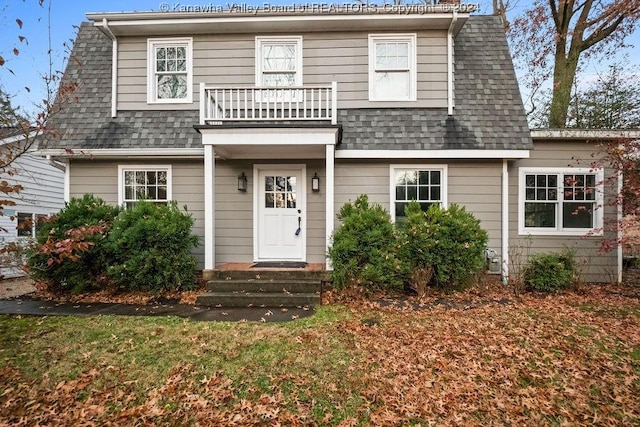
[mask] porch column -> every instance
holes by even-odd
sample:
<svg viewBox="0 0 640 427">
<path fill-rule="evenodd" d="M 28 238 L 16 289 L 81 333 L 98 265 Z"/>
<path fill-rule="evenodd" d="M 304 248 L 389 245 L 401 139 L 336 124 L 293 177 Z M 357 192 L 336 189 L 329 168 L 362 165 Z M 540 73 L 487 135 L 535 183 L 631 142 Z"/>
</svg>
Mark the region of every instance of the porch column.
<svg viewBox="0 0 640 427">
<path fill-rule="evenodd" d="M 326 164 L 325 168 L 326 172 L 325 206 L 326 224 L 326 246 L 325 250 L 328 251 L 331 243 L 331 238 L 334 228 L 334 173 L 335 151 L 335 146 L 332 144 L 326 144 Z M 332 266 L 329 257 L 326 260 L 326 270 L 332 270 Z"/>
<path fill-rule="evenodd" d="M 204 219 L 205 222 L 204 227 L 205 249 L 204 253 L 205 259 L 205 270 L 211 270 L 215 268 L 215 154 L 213 145 L 204 145 Z"/>
</svg>

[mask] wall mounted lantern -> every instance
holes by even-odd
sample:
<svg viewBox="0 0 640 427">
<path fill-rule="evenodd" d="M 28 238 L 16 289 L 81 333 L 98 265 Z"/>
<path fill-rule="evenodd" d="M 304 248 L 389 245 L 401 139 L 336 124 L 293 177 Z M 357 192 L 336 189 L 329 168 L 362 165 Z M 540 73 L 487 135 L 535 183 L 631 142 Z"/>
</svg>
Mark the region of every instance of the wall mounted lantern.
<svg viewBox="0 0 640 427">
<path fill-rule="evenodd" d="M 317 174 L 318 173 L 314 173 L 314 176 L 312 177 L 311 188 L 313 192 L 319 192 L 320 190 L 320 179 Z"/>
<path fill-rule="evenodd" d="M 240 191 L 245 192 L 247 191 L 247 178 L 244 172 L 242 172 L 238 177 L 237 189 Z"/>
</svg>

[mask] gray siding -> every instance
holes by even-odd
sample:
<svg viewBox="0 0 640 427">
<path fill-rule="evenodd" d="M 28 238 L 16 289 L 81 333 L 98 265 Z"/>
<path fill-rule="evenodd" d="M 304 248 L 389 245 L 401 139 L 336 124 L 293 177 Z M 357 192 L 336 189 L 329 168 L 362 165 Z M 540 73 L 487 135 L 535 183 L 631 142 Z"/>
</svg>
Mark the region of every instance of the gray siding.
<svg viewBox="0 0 640 427">
<path fill-rule="evenodd" d="M 581 280 L 588 282 L 609 282 L 617 280 L 617 254 L 615 250 L 604 254 L 598 254 L 599 245 L 603 238 L 610 239 L 615 238 L 614 234 L 605 231 L 604 237 L 560 236 L 534 236 L 520 235 L 518 228 L 518 215 L 520 215 L 518 203 L 519 179 L 519 167 L 590 167 L 593 153 L 597 153 L 597 149 L 594 144 L 565 142 L 557 143 L 546 143 L 536 142 L 529 159 L 520 160 L 512 163 L 509 168 L 510 182 L 509 202 L 510 210 L 510 247 L 512 268 L 516 270 L 526 261 L 526 255 L 541 252 L 557 252 L 567 248 L 574 248 L 577 252 L 577 259 L 581 272 Z M 616 209 L 611 204 L 610 196 L 615 193 L 615 188 L 607 188 L 605 192 L 604 212 L 605 218 L 616 219 Z M 605 175 L 611 171 L 605 170 Z"/>
<path fill-rule="evenodd" d="M 70 168 L 70 197 L 80 197 L 84 194 L 91 193 L 100 197 L 108 203 L 118 204 L 118 165 L 142 165 L 146 164 L 161 165 L 172 164 L 172 193 L 180 208 L 185 206 L 195 221 L 193 232 L 200 237 L 200 246 L 193 252 L 202 268 L 204 261 L 204 199 L 203 194 L 204 184 L 203 165 L 202 161 L 174 160 L 165 160 L 159 159 L 155 161 L 142 161 L 86 160 L 72 161 Z"/>
<path fill-rule="evenodd" d="M 497 162 L 438 162 L 426 160 L 421 162 L 413 160 L 404 163 L 412 165 L 433 165 L 444 164 L 448 165 L 448 186 L 447 191 L 449 204 L 455 203 L 466 207 L 467 211 L 471 213 L 480 220 L 482 226 L 489 234 L 489 247 L 499 251 L 501 243 L 501 174 L 502 164 Z M 379 203 L 386 211 L 390 210 L 390 165 L 402 165 L 402 161 L 395 161 L 391 163 L 356 161 L 336 163 L 335 213 L 347 202 L 353 201 L 361 194 L 367 194 L 370 202 Z M 339 227 L 339 223 L 336 218 L 335 226 Z"/>
<path fill-rule="evenodd" d="M 17 220 L 11 220 L 11 216 L 17 213 L 32 213 L 50 215 L 58 212 L 64 205 L 64 172 L 50 164 L 46 159 L 30 154 L 22 154 L 13 164 L 15 175 L 8 177 L 2 177 L 12 184 L 20 184 L 23 188 L 19 194 L 13 194 L 9 196 L 3 195 L 3 198 L 15 202 L 16 206 L 8 206 L 4 211 L 4 216 L 0 216 L 0 227 L 7 231 L 0 231 L 0 240 L 7 241 L 14 241 L 17 236 Z"/>
<path fill-rule="evenodd" d="M 368 32 L 322 33 L 303 34 L 303 85 L 325 85 L 338 81 L 338 108 L 369 108 L 385 106 L 423 108 L 446 108 L 447 95 L 446 80 L 446 31 L 422 31 L 417 33 L 417 53 L 418 61 L 417 78 L 418 102 L 373 103 L 368 101 Z M 250 86 L 255 84 L 255 35 L 198 35 L 193 38 L 193 104 L 147 105 L 147 39 L 140 37 L 119 39 L 118 71 L 118 110 L 166 109 L 171 110 L 198 109 L 198 87 L 200 82 L 218 86 Z"/>
<path fill-rule="evenodd" d="M 215 198 L 215 226 L 216 264 L 231 262 L 253 262 L 253 161 L 216 161 Z M 99 196 L 109 203 L 118 204 L 118 165 L 129 164 L 137 164 L 172 165 L 173 197 L 181 208 L 185 205 L 196 221 L 193 231 L 201 238 L 201 246 L 194 252 L 202 269 L 204 261 L 204 170 L 202 161 L 188 161 L 170 160 L 121 162 L 113 161 L 73 161 L 71 168 L 71 196 L 76 197 L 86 193 L 92 193 Z M 324 167 L 322 162 L 308 162 L 307 170 L 307 262 L 320 263 L 325 262 L 325 230 L 324 213 L 325 199 L 324 192 L 311 193 L 310 178 L 316 171 L 324 183 Z M 243 172 L 247 175 L 249 185 L 246 193 L 237 191 L 237 176 Z M 291 163 L 305 163 L 300 161 Z"/>
<path fill-rule="evenodd" d="M 253 234 L 254 230 L 253 206 L 254 180 L 253 161 L 216 161 L 215 208 L 216 234 L 215 238 L 216 252 L 216 265 L 232 262 L 254 262 Z M 307 165 L 306 194 L 307 211 L 306 240 L 307 262 L 316 263 L 325 263 L 325 194 L 321 185 L 321 193 L 313 193 L 310 188 L 312 175 L 317 172 L 324 183 L 325 174 L 323 162 L 294 161 L 282 162 L 256 161 L 261 164 L 275 163 L 279 164 L 290 163 Z M 248 178 L 248 186 L 246 194 L 237 190 L 237 178 L 243 171 Z"/>
<path fill-rule="evenodd" d="M 448 190 L 448 200 L 449 204 L 455 203 L 466 207 L 467 211 L 473 214 L 480 221 L 482 228 L 486 230 L 489 236 L 488 247 L 500 253 L 502 232 L 501 227 L 502 212 L 501 189 L 502 162 L 484 162 L 480 161 L 471 163 L 463 162 L 449 163 Z"/>
</svg>

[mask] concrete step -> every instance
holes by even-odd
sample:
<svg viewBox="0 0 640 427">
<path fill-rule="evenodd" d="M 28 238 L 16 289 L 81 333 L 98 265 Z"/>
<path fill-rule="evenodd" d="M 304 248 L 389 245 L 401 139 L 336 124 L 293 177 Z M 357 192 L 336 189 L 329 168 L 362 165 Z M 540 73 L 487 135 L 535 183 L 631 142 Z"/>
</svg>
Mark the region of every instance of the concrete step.
<svg viewBox="0 0 640 427">
<path fill-rule="evenodd" d="M 247 269 L 245 270 L 208 270 L 206 275 L 205 280 L 290 280 L 311 280 L 326 281 L 329 277 L 329 272 L 322 270 L 286 269 Z"/>
<path fill-rule="evenodd" d="M 207 282 L 206 290 L 210 292 L 254 293 L 313 293 L 321 291 L 321 284 L 319 280 L 261 280 L 212 280 Z"/>
<path fill-rule="evenodd" d="M 196 302 L 197 305 L 215 307 L 268 307 L 270 308 L 311 306 L 320 305 L 320 293 L 295 293 L 291 294 L 283 293 L 246 293 L 224 292 L 212 292 L 199 295 Z"/>
</svg>

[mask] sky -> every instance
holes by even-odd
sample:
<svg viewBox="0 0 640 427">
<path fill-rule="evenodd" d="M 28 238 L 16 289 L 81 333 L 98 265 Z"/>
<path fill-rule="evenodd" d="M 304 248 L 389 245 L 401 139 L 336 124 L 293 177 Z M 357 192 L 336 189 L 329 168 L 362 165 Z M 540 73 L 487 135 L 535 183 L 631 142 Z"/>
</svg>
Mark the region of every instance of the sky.
<svg viewBox="0 0 640 427">
<path fill-rule="evenodd" d="M 66 58 L 75 36 L 77 25 L 86 20 L 86 12 L 148 11 L 157 11 L 167 8 L 197 5 L 225 6 L 229 3 L 252 5 L 275 4 L 322 4 L 333 3 L 342 4 L 348 1 L 312 0 L 186 0 L 94 0 L 85 2 L 76 0 L 44 0 L 44 7 L 40 6 L 38 0 L 0 0 L 0 55 L 7 61 L 0 69 L 0 84 L 8 92 L 15 95 L 13 103 L 26 111 L 36 111 L 35 107 L 46 94 L 45 87 L 41 76 L 49 71 L 49 57 L 47 53 L 51 43 L 53 70 L 63 71 Z M 584 64 L 584 81 L 595 78 L 597 73 L 606 71 L 608 64 L 621 56 L 624 52 L 612 52 L 608 59 Z M 626 51 L 630 61 L 636 69 L 640 69 L 640 28 L 628 41 L 636 46 Z M 532 0 L 519 0 L 509 15 L 513 16 L 528 6 Z M 490 0 L 480 0 L 480 13 L 490 14 Z M 20 51 L 17 56 L 12 53 L 14 47 Z M 22 20 L 22 28 L 18 28 L 17 19 Z M 26 41 L 20 42 L 17 36 L 24 36 Z M 50 6 L 50 38 L 48 20 Z M 474 3 L 474 1 L 463 0 L 464 3 Z"/>
</svg>

